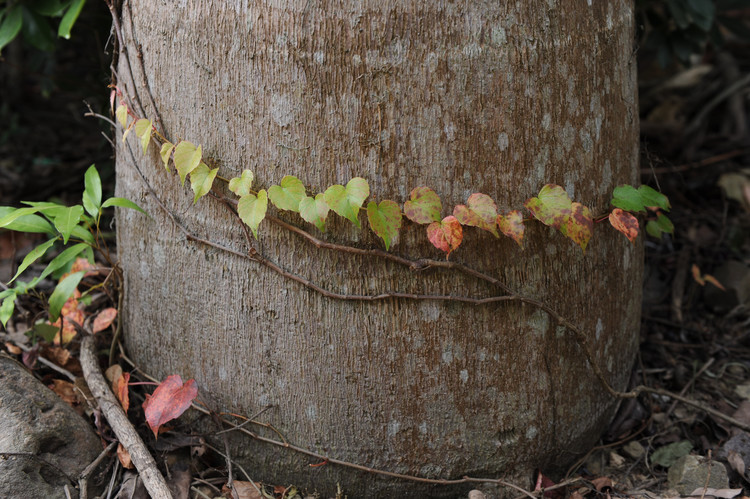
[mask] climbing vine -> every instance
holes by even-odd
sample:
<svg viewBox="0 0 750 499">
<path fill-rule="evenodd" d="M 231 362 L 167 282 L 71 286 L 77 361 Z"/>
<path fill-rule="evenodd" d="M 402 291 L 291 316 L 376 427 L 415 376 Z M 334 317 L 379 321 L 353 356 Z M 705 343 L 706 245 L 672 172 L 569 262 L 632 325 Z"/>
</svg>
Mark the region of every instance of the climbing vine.
<svg viewBox="0 0 750 499">
<path fill-rule="evenodd" d="M 129 107 L 120 89 L 115 87 L 112 92 L 112 102 L 119 98 L 115 116 L 124 129 L 123 141 L 132 130 L 139 139 L 144 155 L 152 141 L 160 141 L 160 156 L 167 171 L 176 171 L 183 186 L 188 176 L 194 195 L 194 203 L 209 193 L 217 179 L 227 181 L 229 190 L 238 197 L 236 212 L 257 239 L 260 224 L 267 216 L 269 202 L 279 210 L 298 213 L 303 219 L 325 233 L 328 214 L 332 211 L 361 229 L 360 211 L 364 209 L 371 230 L 383 241 L 386 251 L 390 250 L 402 226 L 404 217 L 416 224 L 426 225 L 427 240 L 448 256 L 459 247 L 463 239 L 463 227 L 473 227 L 490 232 L 497 238 L 502 234 L 512 239 L 522 248 L 526 220 L 519 208 L 499 214 L 495 201 L 484 193 L 472 193 L 465 203 L 455 206 L 450 216 L 442 217 L 443 206 L 439 195 L 429 187 L 420 186 L 413 189 L 402 210 L 400 204 L 392 200 L 370 201 L 365 208 L 364 203 L 372 194 L 365 178 L 354 177 L 344 185 L 332 185 L 319 194 L 310 194 L 301 180 L 293 175 L 285 175 L 279 184 L 253 191 L 254 173 L 245 169 L 241 175 L 227 180 L 218 175 L 218 168 L 210 168 L 203 159 L 202 146 L 183 140 L 173 143 L 159 133 L 151 120 L 136 115 Z M 646 231 L 654 237 L 673 232 L 673 225 L 665 213 L 671 209 L 667 197 L 645 184 L 637 188 L 625 184 L 614 189 L 611 203 L 615 208 L 606 215 L 594 217 L 588 207 L 572 200 L 561 186 L 547 183 L 536 196 L 529 198 L 522 206 L 538 221 L 557 230 L 585 251 L 593 233 L 594 222 L 606 219 L 632 242 L 638 237 L 640 226 L 635 214 L 643 213 L 648 215 Z"/>
</svg>

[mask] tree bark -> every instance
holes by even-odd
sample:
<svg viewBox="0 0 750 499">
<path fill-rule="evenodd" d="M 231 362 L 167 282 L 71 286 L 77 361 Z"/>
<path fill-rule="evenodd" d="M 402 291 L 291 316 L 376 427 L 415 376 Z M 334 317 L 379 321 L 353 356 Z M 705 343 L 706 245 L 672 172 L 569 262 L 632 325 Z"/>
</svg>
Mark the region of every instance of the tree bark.
<svg viewBox="0 0 750 499">
<path fill-rule="evenodd" d="M 358 175 L 368 180 L 374 200 L 405 201 L 414 187 L 429 186 L 441 196 L 445 216 L 475 191 L 491 195 L 501 210 L 518 209 L 546 183 L 557 183 L 595 213 L 605 213 L 614 186 L 637 183 L 638 144 L 632 2 L 628 1 L 428 2 L 353 1 L 221 2 L 190 0 L 178 3 L 125 0 L 121 16 L 125 46 L 118 63 L 119 85 L 132 97 L 136 96 L 169 137 L 200 143 L 227 179 L 247 168 L 255 173 L 257 189 L 279 183 L 284 175 L 297 175 L 314 193 Z M 263 416 L 294 444 L 366 466 L 432 478 L 454 478 L 469 474 L 529 481 L 533 469 L 562 466 L 590 447 L 611 419 L 616 403 L 593 374 L 579 344 L 546 313 L 530 305 L 503 303 L 469 306 L 453 302 L 398 299 L 363 302 L 330 299 L 253 262 L 186 240 L 158 205 L 135 170 L 140 169 L 159 200 L 195 234 L 244 253 L 248 248 L 240 227 L 224 205 L 208 197 L 192 206 L 192 194 L 161 166 L 155 146 L 143 157 L 131 136 L 135 164 L 126 144 L 117 143 L 118 194 L 144 205 L 153 220 L 134 212 L 118 212 L 118 249 L 126 277 L 125 319 L 127 348 L 142 367 L 163 377 L 173 373 L 199 381 L 200 393 L 220 408 L 250 415 L 271 404 Z M 636 349 L 639 326 L 642 250 L 608 227 L 598 227 L 586 253 L 551 229 L 529 222 L 524 247 L 478 230 L 465 230 L 464 243 L 450 258 L 495 277 L 522 294 L 549 304 L 586 332 L 598 362 L 613 386 L 624 388 Z M 500 290 L 469 276 L 439 269 L 414 272 L 384 260 L 316 248 L 296 235 L 264 220 L 256 249 L 282 268 L 337 293 L 368 294 L 391 292 L 484 297 L 498 295 Z M 407 484 L 331 465 L 310 469 L 308 457 L 238 438 L 232 456 L 244 462 L 256 479 L 304 486 L 330 494 L 338 481 L 352 497 L 404 494 Z M 361 216 L 362 232 L 332 215 L 325 235 L 293 214 L 282 218 L 327 240 L 367 248 L 382 247 Z M 408 222 L 392 252 L 411 258 L 443 258 L 425 237 L 424 228 Z M 438 488 L 418 493 L 455 494 L 457 489 Z"/>
</svg>

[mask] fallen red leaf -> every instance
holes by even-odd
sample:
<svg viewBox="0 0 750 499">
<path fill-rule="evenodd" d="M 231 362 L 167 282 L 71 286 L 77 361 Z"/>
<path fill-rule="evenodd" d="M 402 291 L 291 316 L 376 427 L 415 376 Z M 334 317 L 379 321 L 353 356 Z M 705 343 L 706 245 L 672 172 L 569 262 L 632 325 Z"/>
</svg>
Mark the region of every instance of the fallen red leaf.
<svg viewBox="0 0 750 499">
<path fill-rule="evenodd" d="M 93 323 L 92 332 L 95 333 L 102 331 L 106 329 L 111 325 L 115 318 L 117 314 L 117 308 L 110 307 L 101 311 L 96 317 Z"/>
<path fill-rule="evenodd" d="M 114 383 L 115 390 L 115 394 L 125 412 L 127 412 L 129 407 L 129 400 L 128 385 L 130 377 L 130 373 L 122 373 L 121 376 L 116 379 Z"/>
<path fill-rule="evenodd" d="M 146 400 L 143 405 L 147 422 L 154 433 L 155 437 L 158 437 L 159 427 L 165 423 L 180 416 L 191 404 L 197 395 L 197 386 L 194 379 L 188 380 L 184 385 L 179 374 L 170 376 L 158 386 L 152 395 L 147 395 Z"/>
</svg>

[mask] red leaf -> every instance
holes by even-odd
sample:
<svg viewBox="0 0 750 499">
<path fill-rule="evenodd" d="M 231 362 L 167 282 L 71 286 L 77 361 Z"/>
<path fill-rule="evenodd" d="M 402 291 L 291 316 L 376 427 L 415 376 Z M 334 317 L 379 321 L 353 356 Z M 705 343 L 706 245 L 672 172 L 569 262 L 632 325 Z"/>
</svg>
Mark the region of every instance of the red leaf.
<svg viewBox="0 0 750 499">
<path fill-rule="evenodd" d="M 114 382 L 115 394 L 125 412 L 127 412 L 129 407 L 129 398 L 128 385 L 130 378 L 130 373 L 124 373 Z"/>
<path fill-rule="evenodd" d="M 632 242 L 633 244 L 639 233 L 639 224 L 637 218 L 630 213 L 618 208 L 615 208 L 608 217 L 611 224 L 614 228 L 622 233 Z"/>
<path fill-rule="evenodd" d="M 519 244 L 522 248 L 525 229 L 523 222 L 523 214 L 518 210 L 514 210 L 504 215 L 498 215 L 497 220 L 498 227 L 503 234 L 511 238 Z"/>
<path fill-rule="evenodd" d="M 460 245 L 462 241 L 462 230 L 461 225 L 457 219 L 453 216 L 447 216 L 441 221 L 437 221 L 430 224 L 427 229 L 428 238 L 433 245 L 444 252 L 448 255 Z"/>
<path fill-rule="evenodd" d="M 152 395 L 147 395 L 146 400 L 143 404 L 146 419 L 155 436 L 158 437 L 159 427 L 165 423 L 180 416 L 190 405 L 197 395 L 197 386 L 194 379 L 189 380 L 183 385 L 182 378 L 178 375 L 170 376 L 158 386 Z"/>
<path fill-rule="evenodd" d="M 111 325 L 117 314 L 117 308 L 110 307 L 103 310 L 98 314 L 93 323 L 92 332 L 96 333 L 106 329 Z"/>
</svg>

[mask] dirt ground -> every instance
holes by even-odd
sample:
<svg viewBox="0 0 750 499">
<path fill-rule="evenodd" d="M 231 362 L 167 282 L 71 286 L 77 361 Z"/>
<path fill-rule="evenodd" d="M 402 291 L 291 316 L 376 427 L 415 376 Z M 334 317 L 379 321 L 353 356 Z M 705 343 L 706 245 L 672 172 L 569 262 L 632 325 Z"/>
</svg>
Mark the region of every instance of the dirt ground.
<svg viewBox="0 0 750 499">
<path fill-rule="evenodd" d="M 719 50 L 708 51 L 700 62 L 687 70 L 675 65 L 664 71 L 652 60 L 640 61 L 640 92 L 642 135 L 641 181 L 665 193 L 671 200 L 674 235 L 647 239 L 640 346 L 633 382 L 678 393 L 699 403 L 700 408 L 652 393 L 625 402 L 600 444 L 571 466 L 566 476 L 541 476 L 540 485 L 568 484 L 542 494 L 547 497 L 680 497 L 667 477 L 670 466 L 685 454 L 719 461 L 729 476 L 719 489 L 699 492 L 696 497 L 739 497 L 750 494 L 750 434 L 703 409 L 708 407 L 750 426 L 750 176 L 750 52 L 747 45 L 730 43 Z M 3 95 L 13 86 L 14 100 L 3 100 L 0 111 L 0 197 L 3 205 L 15 205 L 21 200 L 59 199 L 71 203 L 80 198 L 84 170 L 95 162 L 102 173 L 106 191 L 113 191 L 111 147 L 100 132 L 109 129 L 98 120 L 84 117 L 86 100 L 95 112 L 107 112 L 106 56 L 80 57 L 79 49 L 64 50 L 49 59 L 20 50 L 6 57 L 15 70 L 2 69 Z M 33 347 L 22 333 L 44 315 L 45 296 L 35 293 L 20 300 L 18 310 L 0 336 L 6 352 L 34 367 L 35 374 L 49 386 L 65 377 L 17 347 Z M 226 468 L 215 450 L 203 448 L 204 454 L 192 457 L 191 497 L 213 496 L 226 481 Z M 41 239 L 2 231 L 0 235 L 0 281 L 7 282 L 22 258 Z M 74 373 L 80 372 L 75 341 L 68 359 L 51 345 L 43 345 L 35 354 Z M 294 497 L 290 484 L 269 484 L 264 490 L 268 497 Z M 113 295 L 93 304 L 90 312 L 117 304 Z M 171 449 L 201 447 L 189 438 Z M 103 44 L 107 37 L 92 27 L 89 34 Z M 114 456 L 108 466 L 107 481 L 116 469 Z M 52 281 L 40 287 L 41 292 L 52 290 Z M 253 488 L 246 497 L 260 497 Z M 114 488 L 128 476 L 119 475 Z M 142 423 L 143 413 L 131 416 Z M 75 81 L 72 75 L 89 75 Z"/>
</svg>

